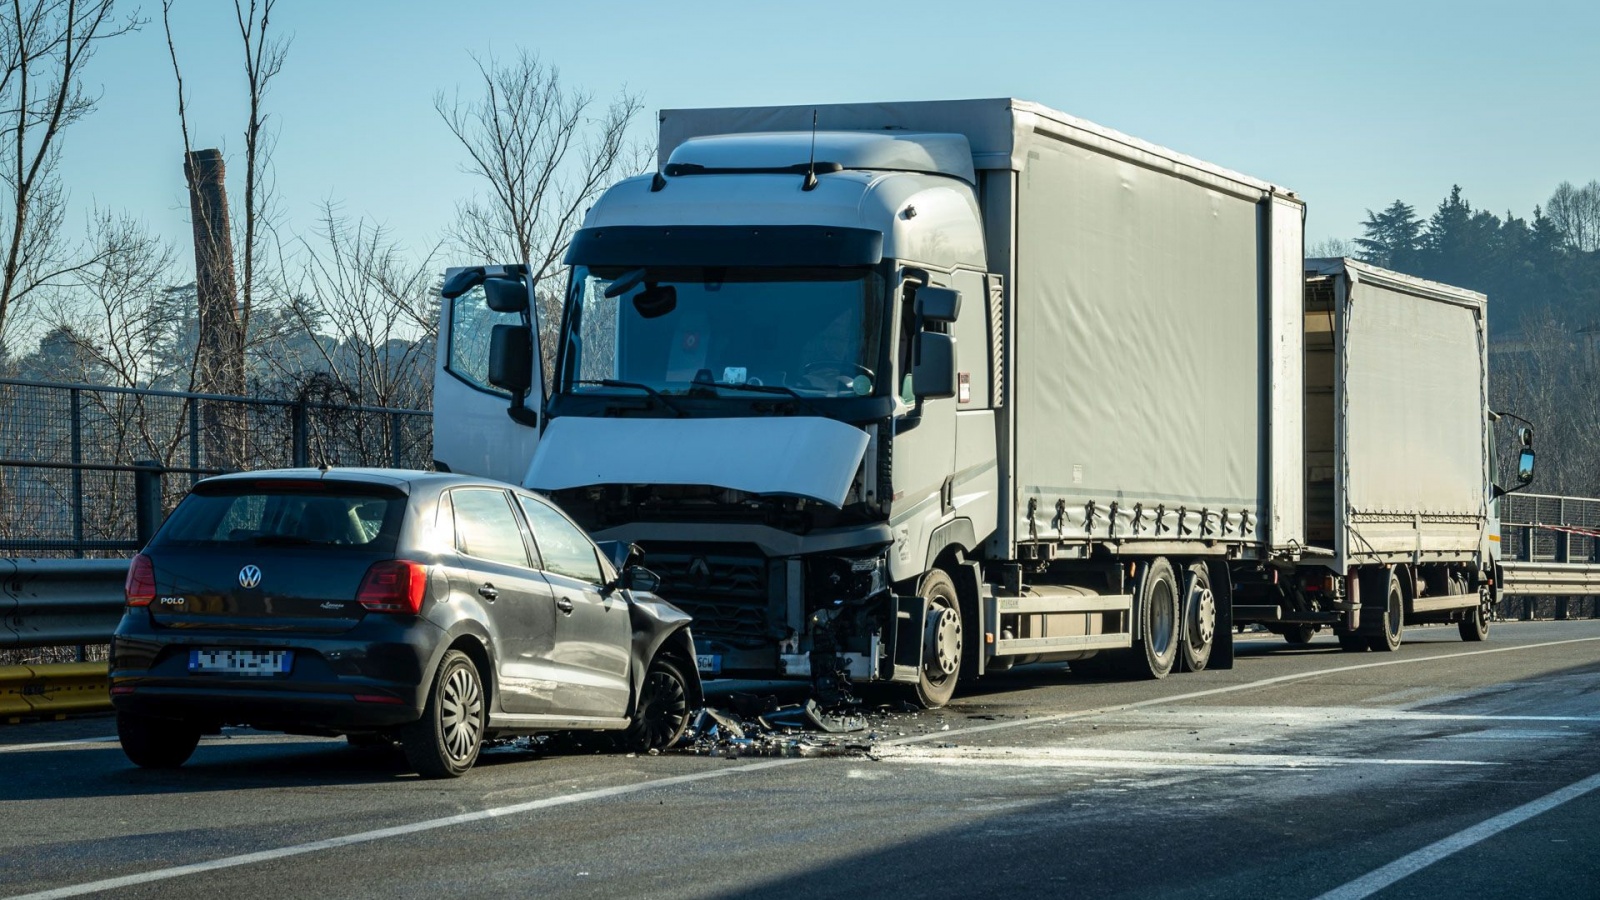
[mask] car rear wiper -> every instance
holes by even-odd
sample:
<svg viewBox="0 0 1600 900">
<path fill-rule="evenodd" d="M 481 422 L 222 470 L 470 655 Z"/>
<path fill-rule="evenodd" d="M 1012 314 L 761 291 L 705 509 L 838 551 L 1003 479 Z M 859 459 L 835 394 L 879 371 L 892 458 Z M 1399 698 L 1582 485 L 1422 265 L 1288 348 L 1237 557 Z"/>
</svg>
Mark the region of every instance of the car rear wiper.
<svg viewBox="0 0 1600 900">
<path fill-rule="evenodd" d="M 811 400 L 788 386 L 742 383 L 724 383 L 718 382 L 711 385 L 716 388 L 727 388 L 737 390 L 788 395 L 816 415 L 826 417 L 826 413 Z"/>
<path fill-rule="evenodd" d="M 612 379 L 583 379 L 572 382 L 577 384 L 597 385 L 607 387 L 636 389 L 644 392 L 670 410 L 678 417 L 684 417 L 688 414 L 681 408 L 668 399 L 664 394 L 646 384 Z"/>
</svg>

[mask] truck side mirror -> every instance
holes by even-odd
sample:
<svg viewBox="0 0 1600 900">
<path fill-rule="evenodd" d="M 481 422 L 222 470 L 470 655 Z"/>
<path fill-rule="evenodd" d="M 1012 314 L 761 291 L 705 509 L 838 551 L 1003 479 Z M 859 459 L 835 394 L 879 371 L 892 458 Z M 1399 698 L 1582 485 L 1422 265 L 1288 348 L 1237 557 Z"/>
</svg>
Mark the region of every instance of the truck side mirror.
<svg viewBox="0 0 1600 900">
<path fill-rule="evenodd" d="M 483 281 L 486 305 L 495 312 L 510 313 L 520 313 L 528 309 L 528 288 L 526 283 L 519 279 L 511 279 L 499 277 L 489 277 Z"/>
<path fill-rule="evenodd" d="M 532 370 L 531 335 L 530 329 L 523 325 L 497 324 L 492 327 L 488 365 L 487 380 L 492 384 L 517 394 L 525 392 L 531 387 Z"/>
<path fill-rule="evenodd" d="M 914 361 L 912 368 L 912 394 L 919 399 L 946 398 L 955 396 L 957 392 L 956 339 L 947 334 L 932 332 L 920 332 L 915 336 Z"/>
<path fill-rule="evenodd" d="M 1518 476 L 1519 486 L 1524 486 L 1530 483 L 1533 479 L 1535 460 L 1535 452 L 1529 448 L 1521 451 L 1519 455 L 1517 478 Z"/>
<path fill-rule="evenodd" d="M 532 385 L 533 372 L 532 333 L 527 325 L 499 324 L 493 326 L 490 340 L 487 379 L 491 384 L 509 391 L 512 395 L 508 412 L 512 419 L 523 425 L 534 426 L 538 423 L 536 413 L 524 406 L 524 397 Z"/>
<path fill-rule="evenodd" d="M 961 303 L 961 296 L 959 291 L 950 288 L 930 287 L 918 287 L 915 294 L 915 313 L 923 322 L 952 323 L 957 320 Z"/>
</svg>

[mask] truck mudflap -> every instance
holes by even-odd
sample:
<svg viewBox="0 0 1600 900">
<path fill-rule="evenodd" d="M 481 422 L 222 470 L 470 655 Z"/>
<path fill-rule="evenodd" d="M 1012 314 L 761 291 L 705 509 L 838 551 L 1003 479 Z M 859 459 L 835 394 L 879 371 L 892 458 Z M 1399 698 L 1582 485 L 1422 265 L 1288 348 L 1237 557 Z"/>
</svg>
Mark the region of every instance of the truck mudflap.
<svg viewBox="0 0 1600 900">
<path fill-rule="evenodd" d="M 1214 670 L 1232 670 L 1235 662 L 1235 648 L 1234 644 L 1235 622 L 1231 574 L 1226 564 L 1218 561 L 1212 561 L 1207 564 L 1215 603 L 1215 625 L 1213 643 L 1207 669 Z"/>
<path fill-rule="evenodd" d="M 895 623 L 889 634 L 891 642 L 880 676 L 884 680 L 900 683 L 918 684 L 922 664 L 923 632 L 927 614 L 927 599 L 917 595 L 902 596 L 897 594 L 894 598 L 895 608 Z"/>
</svg>

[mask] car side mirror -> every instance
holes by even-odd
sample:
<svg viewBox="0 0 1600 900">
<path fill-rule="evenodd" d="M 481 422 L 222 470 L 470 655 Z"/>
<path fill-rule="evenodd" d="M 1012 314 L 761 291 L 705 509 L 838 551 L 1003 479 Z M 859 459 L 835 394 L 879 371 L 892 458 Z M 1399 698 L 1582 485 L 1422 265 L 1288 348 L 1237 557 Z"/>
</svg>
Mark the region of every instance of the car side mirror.
<svg viewBox="0 0 1600 900">
<path fill-rule="evenodd" d="M 912 368 L 912 392 L 916 398 L 948 398 L 957 394 L 956 339 L 948 334 L 932 332 L 922 332 L 915 335 L 914 360 Z"/>
<path fill-rule="evenodd" d="M 660 588 L 663 581 L 657 574 L 641 566 L 636 565 L 628 567 L 624 572 L 623 583 L 630 592 L 656 593 Z"/>
</svg>

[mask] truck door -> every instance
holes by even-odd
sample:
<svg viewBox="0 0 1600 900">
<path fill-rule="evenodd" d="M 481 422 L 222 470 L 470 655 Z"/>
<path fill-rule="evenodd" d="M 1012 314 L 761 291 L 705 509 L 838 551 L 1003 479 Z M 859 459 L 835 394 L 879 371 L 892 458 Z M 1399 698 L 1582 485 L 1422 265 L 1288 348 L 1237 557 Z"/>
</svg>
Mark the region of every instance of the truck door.
<svg viewBox="0 0 1600 900">
<path fill-rule="evenodd" d="M 441 296 L 433 398 L 433 457 L 436 468 L 520 484 L 537 444 L 544 394 L 537 305 L 522 265 L 448 268 Z"/>
</svg>

